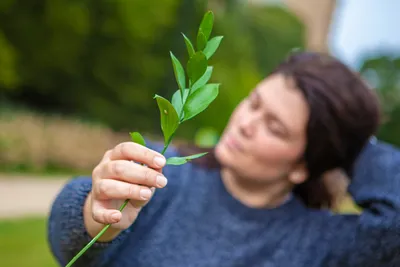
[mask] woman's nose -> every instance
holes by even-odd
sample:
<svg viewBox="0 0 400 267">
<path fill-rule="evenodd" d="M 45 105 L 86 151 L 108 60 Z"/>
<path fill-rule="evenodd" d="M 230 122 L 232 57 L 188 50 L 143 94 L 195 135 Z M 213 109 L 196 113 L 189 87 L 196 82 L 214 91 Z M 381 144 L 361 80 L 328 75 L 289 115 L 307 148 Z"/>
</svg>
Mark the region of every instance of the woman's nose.
<svg viewBox="0 0 400 267">
<path fill-rule="evenodd" d="M 258 121 L 257 116 L 248 116 L 244 118 L 242 118 L 242 120 L 239 126 L 240 132 L 243 136 L 248 137 L 249 137 L 253 136 L 256 130 L 257 125 Z"/>
</svg>

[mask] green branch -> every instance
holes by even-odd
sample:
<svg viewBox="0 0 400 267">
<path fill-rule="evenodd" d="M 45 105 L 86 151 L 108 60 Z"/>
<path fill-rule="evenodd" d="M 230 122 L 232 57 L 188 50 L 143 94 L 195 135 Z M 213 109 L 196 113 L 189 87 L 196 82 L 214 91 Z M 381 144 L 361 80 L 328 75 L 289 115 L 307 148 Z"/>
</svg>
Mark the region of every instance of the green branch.
<svg viewBox="0 0 400 267">
<path fill-rule="evenodd" d="M 164 146 L 161 154 L 164 155 L 170 144 L 180 124 L 194 117 L 206 109 L 215 99 L 219 92 L 219 84 L 207 84 L 211 77 L 213 69 L 212 66 L 208 66 L 208 60 L 215 52 L 219 46 L 223 36 L 219 36 L 209 39 L 212 31 L 214 20 L 214 14 L 209 10 L 204 16 L 198 30 L 196 42 L 196 51 L 190 39 L 182 33 L 187 49 L 189 57 L 186 67 L 187 77 L 183 67 L 179 60 L 170 52 L 174 73 L 179 90 L 174 93 L 171 102 L 159 95 L 154 96 L 157 102 L 160 113 L 161 127 L 164 137 Z M 71 267 L 109 228 L 112 224 L 107 224 L 68 264 L 64 267 Z M 167 160 L 167 165 L 179 165 L 184 164 L 191 160 L 205 155 L 206 153 L 193 155 L 184 157 L 172 157 Z M 130 133 L 132 141 L 145 146 L 145 141 L 139 132 Z M 119 209 L 122 212 L 130 200 L 126 199 Z M 186 87 L 186 76 L 188 80 L 188 90 Z"/>
</svg>

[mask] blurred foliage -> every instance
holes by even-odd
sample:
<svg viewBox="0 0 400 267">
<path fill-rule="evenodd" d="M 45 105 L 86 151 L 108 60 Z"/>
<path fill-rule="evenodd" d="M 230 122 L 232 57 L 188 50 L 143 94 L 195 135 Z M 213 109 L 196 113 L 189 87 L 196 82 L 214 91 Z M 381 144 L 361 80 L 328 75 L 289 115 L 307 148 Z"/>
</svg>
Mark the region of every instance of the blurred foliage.
<svg viewBox="0 0 400 267">
<path fill-rule="evenodd" d="M 177 0 L 150 1 L 144 0 L 127 1 L 91 0 L 72 1 L 62 0 L 44 1 L 7 0 L 0 3 L 0 95 L 13 102 L 22 103 L 30 108 L 51 113 L 56 112 L 100 121 L 115 130 L 160 132 L 158 111 L 153 97 L 155 93 L 170 98 L 177 88 L 169 55 L 170 50 L 184 63 L 187 59 L 186 50 L 182 41 L 182 31 L 193 41 L 199 22 L 207 7 L 207 1 Z M 221 132 L 234 106 L 293 48 L 303 47 L 303 26 L 293 15 L 278 7 L 263 7 L 239 4 L 243 1 L 229 0 L 223 9 L 216 11 L 215 35 L 225 35 L 220 49 L 210 63 L 215 66 L 212 80 L 222 83 L 220 95 L 210 108 L 182 129 L 177 135 L 191 138 L 199 127 L 210 126 Z"/>
<path fill-rule="evenodd" d="M 129 140 L 128 131 L 139 131 L 147 135 L 161 135 L 157 104 L 153 97 L 156 93 L 170 99 L 177 87 L 169 54 L 171 50 L 182 63 L 187 61 L 187 54 L 181 31 L 194 42 L 200 20 L 208 7 L 212 8 L 216 16 L 214 35 L 224 35 L 220 48 L 210 62 L 215 68 L 210 82 L 221 83 L 220 94 L 207 110 L 185 124 L 177 133 L 177 137 L 193 139 L 200 146 L 210 146 L 216 142 L 235 106 L 292 50 L 304 48 L 304 27 L 296 17 L 282 7 L 251 5 L 247 1 L 231 0 L 165 0 L 161 1 L 93 0 L 36 0 L 1 0 L 0 5 L 0 107 L 4 107 L 6 103 L 11 103 L 11 113 L 0 110 L 0 126 L 5 130 L 0 132 L 0 157 L 7 167 L 46 169 L 89 169 L 107 148 L 123 140 Z M 366 55 L 360 71 L 376 90 L 382 101 L 384 122 L 378 134 L 379 139 L 400 145 L 400 57 L 382 55 Z M 34 116 L 32 110 L 53 115 L 62 114 L 62 118 L 80 118 L 71 122 L 56 118 L 50 119 Z M 16 112 L 15 104 L 30 111 L 24 115 Z M 18 119 L 11 120 L 10 114 L 14 114 Z M 71 149 L 78 152 L 71 156 Z M 95 122 L 96 127 L 87 121 Z"/>
<path fill-rule="evenodd" d="M 203 127 L 198 130 L 195 135 L 194 140 L 195 145 L 199 146 L 200 147 L 212 147 L 216 145 L 219 139 L 220 134 L 213 128 L 209 127 Z"/>
<path fill-rule="evenodd" d="M 382 125 L 378 134 L 378 138 L 393 144 L 400 146 L 400 66 L 400 57 L 385 55 L 366 56 L 360 68 L 360 73 L 367 81 L 371 87 L 375 89 L 381 101 L 382 113 Z"/>
<path fill-rule="evenodd" d="M 218 53 L 213 57 L 210 64 L 214 64 L 215 70 L 212 80 L 222 83 L 220 94 L 207 111 L 201 114 L 191 123 L 214 128 L 217 132 L 221 133 L 234 108 L 255 86 L 260 80 L 267 76 L 269 72 L 295 48 L 304 48 L 304 27 L 298 19 L 284 9 L 274 6 L 258 6 L 246 5 L 233 1 L 229 1 L 230 6 L 223 15 L 218 16 L 215 23 L 217 35 L 225 35 Z"/>
<path fill-rule="evenodd" d="M 186 1 L 167 0 L 156 2 L 142 0 L 138 1 L 95 1 L 91 0 L 79 1 L 56 0 L 50 1 L 30 1 L 16 0 L 8 5 L 3 5 L 0 11 L 0 19 L 1 29 L 9 44 L 18 56 L 16 64 L 8 58 L 9 68 L 15 67 L 7 73 L 18 73 L 18 86 L 5 95 L 12 99 L 46 111 L 56 111 L 75 114 L 97 119 L 116 128 L 127 126 L 132 127 L 139 120 L 141 127 L 148 128 L 151 121 L 141 118 L 143 114 L 155 115 L 149 107 L 154 103 L 152 97 L 156 91 L 167 91 L 163 87 L 165 77 L 171 70 L 167 56 L 168 49 L 173 47 L 171 36 L 177 36 L 175 26 L 184 24 L 180 17 L 181 7 Z M 2 79 L 1 86 L 2 90 L 11 88 Z M 192 15 L 195 11 L 188 10 Z"/>
</svg>

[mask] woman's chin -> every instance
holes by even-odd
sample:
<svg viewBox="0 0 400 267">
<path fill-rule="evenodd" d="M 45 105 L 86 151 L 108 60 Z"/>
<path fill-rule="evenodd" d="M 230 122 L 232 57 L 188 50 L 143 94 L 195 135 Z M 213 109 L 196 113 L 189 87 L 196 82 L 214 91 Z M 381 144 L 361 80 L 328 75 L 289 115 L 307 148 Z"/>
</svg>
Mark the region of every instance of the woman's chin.
<svg viewBox="0 0 400 267">
<path fill-rule="evenodd" d="M 223 143 L 218 143 L 215 148 L 215 156 L 222 166 L 229 166 L 234 165 L 237 160 L 233 157 L 232 153 L 228 147 Z"/>
</svg>

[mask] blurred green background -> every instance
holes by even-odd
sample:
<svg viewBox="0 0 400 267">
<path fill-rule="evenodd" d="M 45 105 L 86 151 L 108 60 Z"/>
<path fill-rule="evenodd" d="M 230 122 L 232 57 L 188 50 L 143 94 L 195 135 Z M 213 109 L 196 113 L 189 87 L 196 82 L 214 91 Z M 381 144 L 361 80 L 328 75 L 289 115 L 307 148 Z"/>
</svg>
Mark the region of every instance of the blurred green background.
<svg viewBox="0 0 400 267">
<path fill-rule="evenodd" d="M 206 111 L 181 126 L 176 137 L 177 141 L 193 141 L 200 145 L 209 145 L 216 142 L 232 111 L 239 102 L 268 72 L 294 49 L 309 49 L 307 25 L 296 12 L 281 4 L 266 5 L 234 0 L 164 0 L 160 1 L 54 0 L 1 0 L 0 8 L 0 171 L 7 180 L 15 174 L 29 177 L 33 174 L 48 179 L 61 175 L 89 174 L 104 152 L 122 141 L 129 140 L 128 131 L 139 131 L 150 138 L 161 139 L 159 112 L 153 96 L 157 94 L 170 98 L 177 88 L 169 55 L 170 50 L 184 63 L 188 61 L 181 31 L 194 41 L 198 25 L 205 11 L 210 8 L 214 11 L 216 18 L 213 35 L 224 35 L 224 40 L 210 64 L 214 66 L 214 72 L 211 80 L 222 84 L 219 96 Z M 8 218 L 0 222 L 0 266 L 33 267 L 57 266 L 48 251 L 46 240 L 45 217 L 39 216 L 26 219 Z M 385 120 L 377 137 L 400 146 L 400 56 L 389 51 L 382 50 L 376 53 L 366 55 L 358 69 L 381 97 Z M 13 202 L 4 202 L 0 205 L 13 205 Z M 25 201 L 24 196 L 20 196 L 16 201 Z"/>
</svg>

